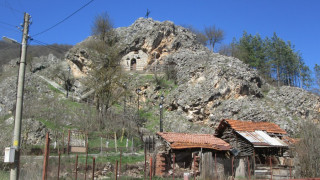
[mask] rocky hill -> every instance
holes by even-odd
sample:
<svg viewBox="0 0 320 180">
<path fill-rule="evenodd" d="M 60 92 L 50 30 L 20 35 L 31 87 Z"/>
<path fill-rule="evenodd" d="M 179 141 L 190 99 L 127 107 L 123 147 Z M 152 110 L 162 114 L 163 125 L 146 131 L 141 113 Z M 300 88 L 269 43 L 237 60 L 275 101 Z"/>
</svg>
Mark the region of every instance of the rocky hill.
<svg viewBox="0 0 320 180">
<path fill-rule="evenodd" d="M 141 50 L 148 55 L 148 62 L 145 68 L 159 64 L 170 64 L 174 66 L 178 85 L 175 89 L 171 90 L 165 100 L 166 104 L 165 106 L 168 111 L 167 116 L 168 121 L 176 121 L 172 119 L 179 119 L 205 125 L 206 126 L 215 127 L 220 120 L 224 118 L 258 121 L 266 121 L 275 122 L 288 131 L 294 133 L 299 125 L 299 122 L 306 121 L 319 122 L 320 116 L 320 97 L 296 87 L 274 87 L 265 82 L 254 69 L 251 69 L 245 64 L 236 58 L 223 56 L 212 52 L 196 41 L 196 36 L 186 29 L 180 26 L 176 26 L 171 21 L 160 22 L 149 19 L 140 18 L 130 26 L 116 29 L 122 49 L 121 50 L 122 56 L 132 51 L 137 51 Z M 82 48 L 83 43 L 92 40 L 92 36 L 71 50 L 68 55 L 69 59 L 81 56 L 74 51 Z M 145 96 L 149 98 L 154 94 L 159 94 L 159 91 L 152 89 L 145 89 Z M 167 124 L 167 129 L 175 130 L 176 123 L 172 122 Z M 179 131 L 193 131 L 187 126 L 181 125 Z M 79 58 L 79 62 L 88 62 Z M 154 59 L 154 53 L 158 56 Z M 86 63 L 80 66 L 86 66 Z"/>
<path fill-rule="evenodd" d="M 221 119 L 226 118 L 245 120 L 275 122 L 292 134 L 297 131 L 300 122 L 307 121 L 319 123 L 320 117 L 320 97 L 299 88 L 286 86 L 274 87 L 265 82 L 254 69 L 250 69 L 247 65 L 235 58 L 220 55 L 212 52 L 197 42 L 196 36 L 188 30 L 169 21 L 162 22 L 141 18 L 128 27 L 117 28 L 115 31 L 119 39 L 120 54 L 124 57 L 131 53 L 141 53 L 146 59 L 146 63 L 143 68 L 150 77 L 149 81 L 146 75 L 139 73 L 128 71 L 128 87 L 134 97 L 136 88 L 140 87 L 143 91 L 141 99 L 142 108 L 152 112 L 157 119 L 159 114 L 158 106 L 160 94 L 165 93 L 164 104 L 165 108 L 164 127 L 166 131 L 193 132 L 213 132 L 213 129 Z M 59 76 L 68 76 L 68 64 L 71 68 L 70 76 L 75 82 L 71 93 L 78 98 L 90 91 L 90 87 L 86 87 L 82 82 L 90 71 L 89 65 L 92 51 L 86 45 L 95 41 L 95 37 L 88 37 L 87 39 L 75 46 L 66 54 L 65 59 L 59 59 L 52 55 L 44 56 L 35 59 L 34 64 L 26 74 L 25 114 L 26 121 L 33 125 L 36 121 L 41 128 L 30 128 L 29 133 L 33 137 L 44 138 L 44 132 L 48 129 L 56 128 L 55 124 L 59 121 L 59 125 L 77 125 L 85 122 L 88 127 L 90 124 L 87 109 L 81 102 L 75 105 L 70 98 L 66 100 L 64 92 L 57 92 L 56 86 L 53 88 L 49 81 L 55 82 L 64 88 L 64 82 Z M 12 111 L 14 110 L 17 67 L 14 60 L 4 65 L 0 80 L 0 89 L 2 93 L 0 100 L 1 127 L 12 126 Z M 154 82 L 155 75 L 151 72 L 152 67 L 170 65 L 174 70 L 176 84 L 171 84 L 168 88 Z M 158 130 L 158 123 L 150 125 L 154 130 Z M 36 138 L 29 138 L 30 143 L 34 143 Z M 158 77 L 164 76 L 164 72 L 159 72 Z M 41 76 L 49 79 L 47 82 Z M 83 109 L 73 109 L 75 106 Z M 59 111 L 55 108 L 62 107 Z"/>
</svg>

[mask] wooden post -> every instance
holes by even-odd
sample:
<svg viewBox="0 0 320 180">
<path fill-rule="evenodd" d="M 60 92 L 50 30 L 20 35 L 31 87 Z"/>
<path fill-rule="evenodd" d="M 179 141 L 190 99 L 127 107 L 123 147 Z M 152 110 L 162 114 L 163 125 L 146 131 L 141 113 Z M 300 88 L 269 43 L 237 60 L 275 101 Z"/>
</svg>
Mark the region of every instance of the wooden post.
<svg viewBox="0 0 320 180">
<path fill-rule="evenodd" d="M 76 155 L 75 168 L 75 180 L 77 180 L 77 174 L 78 160 L 78 155 Z"/>
<path fill-rule="evenodd" d="M 174 180 L 174 176 L 175 170 L 174 172 L 175 168 L 175 153 L 173 153 L 173 180 Z"/>
<path fill-rule="evenodd" d="M 86 131 L 86 142 L 85 140 L 86 144 L 86 152 L 88 155 L 88 149 L 89 151 L 88 147 L 89 149 L 88 144 L 88 133 Z"/>
<path fill-rule="evenodd" d="M 119 179 L 118 178 L 118 160 L 116 160 L 115 171 L 115 180 Z"/>
<path fill-rule="evenodd" d="M 70 148 L 69 149 L 70 143 L 70 130 L 68 130 L 68 140 L 67 149 L 67 153 L 69 156 L 69 152 Z"/>
<path fill-rule="evenodd" d="M 151 139 L 149 135 L 148 137 L 148 151 L 150 154 L 150 145 L 151 147 L 150 139 Z"/>
<path fill-rule="evenodd" d="M 58 171 L 57 180 L 59 180 L 60 168 L 61 152 L 59 150 L 58 157 Z"/>
<path fill-rule="evenodd" d="M 85 180 L 86 180 L 87 174 L 88 165 L 87 167 L 88 153 L 88 141 L 86 144 L 86 154 L 85 167 L 85 172 L 84 177 L 85 175 Z"/>
<path fill-rule="evenodd" d="M 195 164 L 196 160 L 196 156 L 194 152 L 193 154 L 193 165 L 194 163 L 193 167 L 194 175 L 194 180 L 196 179 L 196 165 Z"/>
<path fill-rule="evenodd" d="M 144 171 L 144 179 L 146 180 L 146 166 L 147 166 L 146 162 L 147 160 L 146 147 L 145 142 L 144 144 L 144 154 L 145 158 Z"/>
<path fill-rule="evenodd" d="M 217 169 L 217 165 L 216 152 L 215 153 L 215 174 L 216 180 L 218 178 Z"/>
<path fill-rule="evenodd" d="M 94 176 L 95 166 L 95 157 L 93 157 L 93 161 L 92 170 L 92 180 L 94 180 Z"/>
<path fill-rule="evenodd" d="M 250 180 L 251 179 L 250 166 L 249 157 L 247 156 L 248 172 L 248 179 Z"/>
<path fill-rule="evenodd" d="M 49 147 L 50 141 L 49 134 L 47 131 L 46 136 L 45 152 L 44 156 L 43 169 L 42 180 L 46 180 L 47 178 L 47 171 L 48 165 L 49 151 Z"/>
<path fill-rule="evenodd" d="M 154 136 L 152 136 L 152 151 L 156 150 L 155 149 L 155 145 L 154 140 L 155 142 Z"/>
<path fill-rule="evenodd" d="M 289 167 L 290 167 L 290 179 L 292 179 L 292 174 L 291 163 Z"/>
<path fill-rule="evenodd" d="M 65 154 L 65 149 L 64 136 L 64 131 L 63 129 L 62 136 L 62 144 L 63 154 Z"/>
<path fill-rule="evenodd" d="M 270 162 L 270 166 L 271 180 L 272 180 L 273 173 L 272 172 L 272 162 L 271 155 L 269 158 Z"/>
<path fill-rule="evenodd" d="M 252 167 L 253 171 L 253 175 L 255 176 L 256 160 L 255 162 L 255 151 L 253 151 L 253 169 Z"/>
<path fill-rule="evenodd" d="M 117 137 L 116 132 L 114 132 L 114 136 L 115 144 L 115 150 L 117 153 Z"/>
<path fill-rule="evenodd" d="M 150 157 L 150 180 L 152 180 L 152 157 Z"/>
<path fill-rule="evenodd" d="M 234 158 L 233 156 L 231 162 L 232 160 L 232 179 L 234 179 Z"/>
<path fill-rule="evenodd" d="M 122 153 L 122 149 L 120 149 L 120 154 L 119 167 L 119 174 L 118 172 L 119 176 L 119 180 L 120 179 L 121 167 Z"/>
</svg>

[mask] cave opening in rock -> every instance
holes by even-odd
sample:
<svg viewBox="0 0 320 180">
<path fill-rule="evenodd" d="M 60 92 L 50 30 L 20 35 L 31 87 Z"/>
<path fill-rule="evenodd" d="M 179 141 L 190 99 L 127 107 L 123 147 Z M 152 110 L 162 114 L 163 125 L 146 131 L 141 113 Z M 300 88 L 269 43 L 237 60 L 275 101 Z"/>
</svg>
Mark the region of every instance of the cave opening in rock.
<svg viewBox="0 0 320 180">
<path fill-rule="evenodd" d="M 130 70 L 135 71 L 136 69 L 136 60 L 134 57 L 132 60 L 131 58 L 130 69 Z"/>
</svg>

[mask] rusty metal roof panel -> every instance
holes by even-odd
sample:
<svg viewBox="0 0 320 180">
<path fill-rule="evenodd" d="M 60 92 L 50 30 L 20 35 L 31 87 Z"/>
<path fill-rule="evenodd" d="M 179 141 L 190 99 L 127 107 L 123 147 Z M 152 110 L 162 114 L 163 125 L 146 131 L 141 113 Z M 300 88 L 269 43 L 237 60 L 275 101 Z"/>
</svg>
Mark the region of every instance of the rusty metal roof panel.
<svg viewBox="0 0 320 180">
<path fill-rule="evenodd" d="M 225 123 L 226 123 L 232 127 L 230 128 L 232 128 L 237 131 L 248 131 L 253 132 L 257 130 L 265 131 L 269 133 L 286 134 L 287 134 L 285 130 L 281 129 L 277 124 L 269 122 L 260 122 L 246 121 L 227 119 L 223 119 L 220 123 L 220 124 L 218 128 L 218 129 L 222 127 L 220 127 L 221 126 Z"/>
<path fill-rule="evenodd" d="M 169 143 L 171 148 L 174 149 L 196 148 L 205 148 L 219 150 L 230 150 L 231 146 L 227 143 L 221 139 L 214 136 L 210 134 L 196 134 L 184 133 L 164 132 L 158 132 L 157 134 L 162 138 Z"/>
</svg>

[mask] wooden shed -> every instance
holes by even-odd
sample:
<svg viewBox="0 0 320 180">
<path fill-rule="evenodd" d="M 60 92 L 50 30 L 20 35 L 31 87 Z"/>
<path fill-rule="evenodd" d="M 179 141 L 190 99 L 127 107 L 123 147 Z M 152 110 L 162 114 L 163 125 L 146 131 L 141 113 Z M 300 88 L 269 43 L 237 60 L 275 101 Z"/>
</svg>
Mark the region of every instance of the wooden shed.
<svg viewBox="0 0 320 180">
<path fill-rule="evenodd" d="M 292 157 L 289 150 L 293 140 L 287 135 L 286 131 L 280 128 L 277 124 L 269 122 L 257 122 L 236 120 L 226 119 L 222 119 L 215 131 L 215 136 L 219 137 L 231 145 L 233 154 L 239 161 L 239 165 L 245 166 L 245 169 L 251 166 L 252 171 L 248 172 L 248 171 L 239 172 L 237 176 L 244 176 L 249 177 L 251 173 L 257 177 L 265 177 L 270 178 L 271 175 L 275 179 L 283 177 L 287 179 L 289 174 L 293 174 L 291 171 L 293 166 Z M 279 175 L 276 175 L 275 170 L 277 167 L 279 171 Z"/>
<path fill-rule="evenodd" d="M 155 165 L 155 175 L 164 177 L 166 176 L 170 176 L 174 173 L 176 177 L 180 177 L 184 175 L 195 176 L 201 176 L 201 179 L 213 179 L 213 177 L 222 177 L 226 174 L 231 174 L 225 166 L 224 163 L 228 162 L 231 166 L 231 160 L 229 156 L 230 145 L 221 139 L 216 137 L 211 134 L 197 134 L 185 133 L 163 132 L 157 132 L 159 142 L 156 146 L 155 156 L 156 160 Z"/>
</svg>

